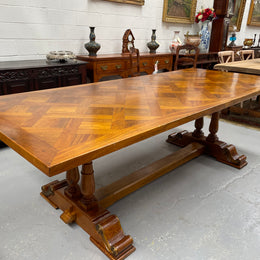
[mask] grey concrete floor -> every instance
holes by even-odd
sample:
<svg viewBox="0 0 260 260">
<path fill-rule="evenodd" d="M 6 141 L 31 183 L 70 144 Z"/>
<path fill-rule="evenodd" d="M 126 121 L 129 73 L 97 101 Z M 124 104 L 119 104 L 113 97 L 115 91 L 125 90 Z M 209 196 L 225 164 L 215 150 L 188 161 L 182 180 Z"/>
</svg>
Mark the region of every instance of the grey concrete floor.
<svg viewBox="0 0 260 260">
<path fill-rule="evenodd" d="M 248 166 L 238 170 L 204 155 L 189 162 L 121 200 L 108 209 L 118 216 L 125 232 L 133 237 L 136 251 L 127 259 L 131 260 L 184 259 L 212 259 L 238 260 L 243 259 L 260 259 L 260 131 L 220 121 L 219 139 L 235 144 L 240 154 L 245 154 L 248 158 Z M 48 183 L 54 179 L 63 179 L 64 174 L 49 178 L 9 148 L 0 149 L 0 260 L 18 259 L 22 260 L 69 259 L 78 260 L 85 259 L 98 260 L 107 259 L 90 241 L 88 235 L 76 225 L 69 226 L 64 224 L 59 217 L 62 211 L 53 209 L 39 194 L 41 185 Z M 102 186 L 170 153 L 178 148 L 165 142 L 166 137 L 172 130 L 156 136 L 96 160 L 94 164 L 97 188 Z M 193 130 L 193 122 L 179 127 L 174 130 Z M 209 124 L 210 119 L 206 118 L 205 127 Z"/>
</svg>

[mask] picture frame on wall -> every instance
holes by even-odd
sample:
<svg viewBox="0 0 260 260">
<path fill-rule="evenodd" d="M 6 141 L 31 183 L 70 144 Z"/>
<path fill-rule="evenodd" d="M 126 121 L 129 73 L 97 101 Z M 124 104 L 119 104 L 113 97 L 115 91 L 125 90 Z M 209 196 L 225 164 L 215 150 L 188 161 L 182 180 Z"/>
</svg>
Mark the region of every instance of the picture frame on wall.
<svg viewBox="0 0 260 260">
<path fill-rule="evenodd" d="M 258 1 L 251 0 L 250 8 L 248 18 L 247 25 L 258 26 L 260 26 L 260 2 Z"/>
<path fill-rule="evenodd" d="M 165 22 L 182 23 L 187 23 L 191 24 L 195 22 L 195 15 L 197 0 L 164 0 L 163 12 L 163 16 L 162 20 Z"/>
<path fill-rule="evenodd" d="M 104 0 L 106 1 L 115 2 L 122 3 L 131 4 L 140 5 L 144 5 L 145 0 Z"/>
<path fill-rule="evenodd" d="M 229 31 L 233 31 L 234 29 L 235 26 L 236 28 L 236 30 L 234 30 L 238 32 L 240 31 L 243 17 L 245 8 L 246 0 L 232 0 L 234 3 L 234 13 L 230 21 L 229 30 Z"/>
</svg>

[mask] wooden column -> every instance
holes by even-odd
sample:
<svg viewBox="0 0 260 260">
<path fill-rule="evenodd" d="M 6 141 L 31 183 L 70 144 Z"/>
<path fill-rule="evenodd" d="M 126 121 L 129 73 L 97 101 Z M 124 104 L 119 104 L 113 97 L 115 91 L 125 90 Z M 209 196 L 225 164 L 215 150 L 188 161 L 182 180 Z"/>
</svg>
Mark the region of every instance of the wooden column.
<svg viewBox="0 0 260 260">
<path fill-rule="evenodd" d="M 80 186 L 82 197 L 80 201 L 86 210 L 90 209 L 92 207 L 96 204 L 96 199 L 94 195 L 95 190 L 95 186 L 94 173 L 92 161 L 91 162 L 83 164 L 82 166 L 81 175 L 81 181 Z"/>
<path fill-rule="evenodd" d="M 65 195 L 72 199 L 77 199 L 81 197 L 80 186 L 79 188 L 78 182 L 80 177 L 79 175 L 79 171 L 77 166 L 76 168 L 72 169 L 68 171 L 67 171 L 66 175 L 66 179 L 68 183 L 68 187 L 64 190 Z"/>
<path fill-rule="evenodd" d="M 195 129 L 193 133 L 192 134 L 193 137 L 200 138 L 203 136 L 204 136 L 204 134 L 202 130 L 204 124 L 204 120 L 202 116 L 201 118 L 200 118 L 196 120 L 195 121 Z"/>
<path fill-rule="evenodd" d="M 217 113 L 213 113 L 211 118 L 211 122 L 209 127 L 209 131 L 210 133 L 206 139 L 206 141 L 214 143 L 214 142 L 218 141 L 218 138 L 216 134 L 218 132 L 219 120 L 219 112 L 215 112 Z"/>
</svg>

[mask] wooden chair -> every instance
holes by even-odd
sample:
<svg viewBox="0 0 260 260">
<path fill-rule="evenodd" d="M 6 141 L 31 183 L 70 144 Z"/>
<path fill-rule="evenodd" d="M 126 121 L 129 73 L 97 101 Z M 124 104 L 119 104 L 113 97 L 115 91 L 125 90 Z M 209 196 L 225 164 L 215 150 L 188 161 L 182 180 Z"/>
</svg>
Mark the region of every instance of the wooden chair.
<svg viewBox="0 0 260 260">
<path fill-rule="evenodd" d="M 220 63 L 224 63 L 233 62 L 235 60 L 234 57 L 235 56 L 234 51 L 220 51 L 219 53 L 218 51 L 218 55 L 219 61 Z M 222 110 L 221 112 L 224 114 L 229 114 L 230 112 L 230 107 L 227 108 Z M 220 71 L 227 72 L 229 71 L 223 70 Z"/>
<path fill-rule="evenodd" d="M 233 62 L 234 60 L 234 51 L 222 51 L 218 52 L 219 61 L 220 63 L 224 63 Z"/>
<path fill-rule="evenodd" d="M 174 70 L 176 70 L 178 69 L 178 65 L 185 66 L 185 68 L 188 64 L 188 66 L 192 65 L 192 67 L 196 68 L 199 51 L 198 47 L 189 44 L 185 44 L 185 45 L 178 46 L 176 50 L 176 57 L 174 65 Z M 185 50 L 189 52 L 185 54 L 184 53 L 183 57 L 180 57 L 181 54 L 180 53 L 181 50 Z"/>
<path fill-rule="evenodd" d="M 140 72 L 140 60 L 139 49 L 137 49 L 133 47 L 131 47 L 130 50 L 130 72 L 129 76 L 132 77 L 140 76 L 141 75 Z"/>
<path fill-rule="evenodd" d="M 253 59 L 255 58 L 254 54 L 254 50 L 241 50 L 240 52 L 240 56 L 241 60 L 246 60 Z"/>
<path fill-rule="evenodd" d="M 241 50 L 240 52 L 240 56 L 241 60 L 246 60 L 253 59 L 255 58 L 254 54 L 254 50 Z M 252 108 L 254 103 L 257 102 L 257 99 L 258 101 L 260 96 L 256 96 L 252 98 L 251 98 L 249 102 L 250 102 L 249 105 L 250 109 Z"/>
</svg>

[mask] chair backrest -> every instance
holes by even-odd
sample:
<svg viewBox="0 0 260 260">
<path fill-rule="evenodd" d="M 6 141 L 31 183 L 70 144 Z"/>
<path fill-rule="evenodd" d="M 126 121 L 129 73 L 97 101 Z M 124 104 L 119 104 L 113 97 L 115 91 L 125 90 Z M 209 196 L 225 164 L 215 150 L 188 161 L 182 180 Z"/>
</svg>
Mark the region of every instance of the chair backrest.
<svg viewBox="0 0 260 260">
<path fill-rule="evenodd" d="M 140 60 L 139 49 L 132 47 L 130 49 L 130 75 L 131 77 L 140 76 Z"/>
<path fill-rule="evenodd" d="M 253 58 L 255 58 L 254 54 L 254 50 L 241 50 L 240 53 L 241 60 L 255 59 Z"/>
<path fill-rule="evenodd" d="M 199 51 L 199 48 L 193 45 L 187 44 L 179 46 L 178 46 L 176 50 L 176 57 L 174 65 L 174 70 L 176 70 L 178 69 L 178 65 L 187 66 L 187 64 L 191 65 L 195 68 L 196 68 Z M 186 50 L 186 53 L 184 54 L 180 54 L 181 49 L 182 50 Z M 180 57 L 180 55 L 183 55 L 183 57 Z"/>
<path fill-rule="evenodd" d="M 224 63 L 233 62 L 234 60 L 234 51 L 222 51 L 218 52 L 219 61 L 220 63 Z"/>
</svg>

